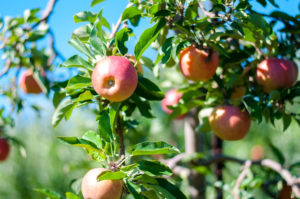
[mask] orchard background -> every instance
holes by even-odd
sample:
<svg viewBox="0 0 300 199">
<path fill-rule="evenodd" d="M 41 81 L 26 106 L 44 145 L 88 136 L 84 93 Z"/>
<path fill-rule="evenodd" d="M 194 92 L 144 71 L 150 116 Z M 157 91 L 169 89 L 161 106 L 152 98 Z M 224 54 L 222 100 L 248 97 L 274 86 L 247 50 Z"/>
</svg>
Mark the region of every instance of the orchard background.
<svg viewBox="0 0 300 199">
<path fill-rule="evenodd" d="M 135 1 L 97 0 L 91 1 L 16 1 L 4 2 L 0 9 L 1 72 L 0 77 L 1 138 L 8 140 L 10 151 L 8 158 L 0 162 L 0 198 L 81 198 L 81 179 L 89 169 L 98 167 L 113 168 L 113 172 L 107 172 L 98 180 L 123 179 L 123 198 L 300 198 L 299 186 L 300 178 L 299 118 L 300 111 L 299 98 L 300 88 L 299 81 L 288 88 L 281 88 L 267 92 L 257 83 L 255 74 L 258 64 L 268 56 L 292 60 L 299 65 L 299 30 L 300 24 L 299 1 L 287 0 L 228 1 L 224 0 L 200 1 L 169 0 Z M 133 55 L 143 66 L 143 74 L 139 73 L 139 82 L 135 93 L 128 99 L 122 102 L 109 102 L 96 93 L 91 83 L 91 72 L 99 60 L 110 55 Z M 238 141 L 222 141 L 215 136 L 210 127 L 208 117 L 213 108 L 223 104 L 233 104 L 251 113 L 251 127 L 245 138 Z M 214 49 L 218 53 L 219 62 L 216 74 L 207 81 L 189 82 L 179 70 L 179 51 L 193 44 L 209 53 Z M 21 75 L 27 68 L 34 69 L 34 77 L 43 92 L 39 94 L 26 94 L 20 87 Z M 161 101 L 167 91 L 174 88 L 179 89 L 183 94 L 178 105 L 174 106 L 172 115 L 168 115 L 161 109 Z M 232 99 L 233 91 L 241 86 L 245 92 L 239 99 Z M 185 113 L 184 119 L 173 119 Z M 64 143 L 80 146 L 75 147 Z"/>
</svg>

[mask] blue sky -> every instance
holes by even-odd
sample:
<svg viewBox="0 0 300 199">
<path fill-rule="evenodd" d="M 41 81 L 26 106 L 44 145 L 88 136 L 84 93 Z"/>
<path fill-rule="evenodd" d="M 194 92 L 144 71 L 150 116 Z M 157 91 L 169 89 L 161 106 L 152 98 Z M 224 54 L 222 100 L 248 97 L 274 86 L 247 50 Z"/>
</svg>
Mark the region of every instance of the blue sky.
<svg viewBox="0 0 300 199">
<path fill-rule="evenodd" d="M 82 25 L 80 24 L 75 24 L 72 17 L 77 13 L 86 10 L 98 12 L 103 8 L 103 14 L 109 22 L 111 24 L 115 24 L 123 10 L 125 9 L 128 2 L 127 0 L 106 0 L 92 8 L 90 6 L 91 0 L 58 0 L 58 1 L 49 21 L 51 27 L 55 35 L 56 45 L 57 49 L 67 58 L 78 53 L 73 47 L 68 44 L 70 38 L 73 30 Z M 25 9 L 39 8 L 44 9 L 48 1 L 49 0 L 14 0 L 6 1 L 2 0 L 0 8 L 0 17 L 11 16 L 22 16 Z M 286 12 L 290 15 L 294 16 L 299 14 L 299 6 L 300 0 L 275 0 L 281 8 L 277 9 L 268 3 L 266 9 L 259 4 L 252 0 L 252 4 L 256 10 L 262 13 L 269 13 L 275 10 L 280 10 Z M 146 20 L 141 22 L 140 26 L 134 30 L 136 37 L 131 39 L 128 43 L 129 52 L 133 53 L 134 46 L 142 31 L 150 26 L 149 21 Z M 43 101 L 42 104 L 44 104 L 44 97 L 40 96 L 26 97 L 29 101 Z M 144 55 L 154 58 L 153 54 L 151 50 L 147 50 Z M 48 40 L 47 39 L 41 42 L 42 45 L 47 45 Z M 2 70 L 3 65 L 3 61 L 0 60 L 0 70 Z M 2 85 L 5 80 L 4 77 L 0 82 Z M 3 100 L 0 99 L 0 104 L 3 104 Z"/>
</svg>

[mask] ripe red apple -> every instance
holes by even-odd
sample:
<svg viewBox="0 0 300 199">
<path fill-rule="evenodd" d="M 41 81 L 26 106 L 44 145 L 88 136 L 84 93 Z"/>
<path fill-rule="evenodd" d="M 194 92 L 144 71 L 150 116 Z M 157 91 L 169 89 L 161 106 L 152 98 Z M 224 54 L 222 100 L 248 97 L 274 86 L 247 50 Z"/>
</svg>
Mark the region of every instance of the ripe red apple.
<svg viewBox="0 0 300 199">
<path fill-rule="evenodd" d="M 99 61 L 93 71 L 92 76 L 92 84 L 96 92 L 100 95 L 109 100 L 113 102 L 118 102 L 123 101 L 130 97 L 136 89 L 138 81 L 137 71 L 132 64 L 127 58 L 119 56 L 108 56 Z"/>
<path fill-rule="evenodd" d="M 10 151 L 10 147 L 6 139 L 2 138 L 0 138 L 0 161 L 4 161 L 6 160 L 8 156 Z"/>
<path fill-rule="evenodd" d="M 250 154 L 251 160 L 256 161 L 260 160 L 264 158 L 264 148 L 262 146 L 258 145 L 257 145 L 253 147 L 252 148 Z"/>
<path fill-rule="evenodd" d="M 20 87 L 24 93 L 37 94 L 41 93 L 42 91 L 41 87 L 39 85 L 35 79 L 33 75 L 33 71 L 29 69 L 30 70 L 27 70 L 23 73 L 22 73 L 19 84 Z"/>
<path fill-rule="evenodd" d="M 143 75 L 143 71 L 142 64 L 140 62 L 136 63 L 136 60 L 134 56 L 132 55 L 128 55 L 127 57 L 129 60 L 130 61 L 136 66 L 136 69 L 139 74 Z"/>
<path fill-rule="evenodd" d="M 281 88 L 289 88 L 296 82 L 298 75 L 298 67 L 293 61 L 275 58 L 267 58 L 257 65 L 256 77 L 258 84 L 262 85 L 264 89 L 264 91 L 268 93 L 273 90 Z"/>
<path fill-rule="evenodd" d="M 212 77 L 215 73 L 219 63 L 219 58 L 218 54 L 214 51 L 212 53 L 209 57 L 209 53 L 203 50 L 200 50 L 193 45 L 183 49 L 180 53 L 179 66 L 182 73 L 188 80 L 196 81 L 206 81 Z"/>
<path fill-rule="evenodd" d="M 248 132 L 250 128 L 251 120 L 248 112 L 247 111 L 243 111 L 238 107 L 231 105 L 222 105 L 224 106 L 219 106 L 215 107 L 210 116 L 209 119 L 210 124 L 213 131 L 218 137 L 224 140 L 228 140 L 231 141 L 235 140 L 239 140 L 245 137 Z"/>
<path fill-rule="evenodd" d="M 122 181 L 120 180 L 109 180 L 97 181 L 97 177 L 101 172 L 106 171 L 109 169 L 99 168 L 95 168 L 88 171 L 83 178 L 81 186 L 81 191 L 84 198 L 85 199 L 120 199 L 122 192 Z"/>
<path fill-rule="evenodd" d="M 173 106 L 178 104 L 180 100 L 181 96 L 182 98 L 183 93 L 178 92 L 178 90 L 176 89 L 171 89 L 165 93 L 165 97 L 162 101 L 161 105 L 163 110 L 168 114 L 170 114 L 174 111 L 170 109 L 169 110 L 168 106 Z M 181 119 L 185 117 L 185 114 L 177 117 L 174 119 Z"/>
</svg>

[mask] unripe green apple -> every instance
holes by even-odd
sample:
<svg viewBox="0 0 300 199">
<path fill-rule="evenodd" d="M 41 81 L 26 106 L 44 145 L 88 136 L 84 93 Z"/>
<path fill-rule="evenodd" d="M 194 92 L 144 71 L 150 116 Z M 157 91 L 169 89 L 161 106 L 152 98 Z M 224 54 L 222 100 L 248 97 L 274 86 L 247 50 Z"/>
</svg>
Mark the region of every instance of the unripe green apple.
<svg viewBox="0 0 300 199">
<path fill-rule="evenodd" d="M 248 112 L 247 111 L 243 111 L 238 107 L 231 105 L 222 105 L 224 106 L 219 106 L 215 107 L 210 116 L 209 119 L 210 124 L 213 131 L 218 137 L 224 140 L 234 141 L 235 140 L 239 140 L 245 137 L 248 132 L 250 128 L 251 120 Z"/>
<path fill-rule="evenodd" d="M 273 90 L 281 88 L 289 88 L 296 82 L 298 75 L 298 67 L 293 61 L 276 58 L 267 58 L 260 63 L 258 64 L 256 74 L 256 79 L 258 83 L 259 84 L 263 86 L 264 91 L 268 93 L 272 91 Z"/>
<path fill-rule="evenodd" d="M 10 147 L 6 139 L 2 138 L 0 138 L 0 161 L 4 161 L 6 160 L 8 156 L 10 151 Z"/>
<path fill-rule="evenodd" d="M 210 79 L 215 73 L 219 63 L 219 57 L 218 55 L 214 50 L 210 56 L 209 57 L 209 53 L 203 50 L 196 48 L 196 46 L 192 45 L 180 51 L 180 53 L 179 66 L 182 73 L 186 78 L 186 79 L 194 81 L 206 81 Z"/>
<path fill-rule="evenodd" d="M 99 181 L 97 180 L 97 176 L 99 175 L 103 172 L 108 170 L 109 169 L 99 168 L 95 168 L 90 170 L 85 174 L 85 175 L 82 180 L 81 189 L 82 194 L 84 198 L 85 199 L 120 199 L 122 192 L 122 181 L 120 180 L 105 180 Z"/>
<path fill-rule="evenodd" d="M 130 97 L 134 92 L 137 86 L 138 80 L 137 72 L 133 65 L 127 58 L 119 56 L 108 56 L 99 61 L 93 71 L 92 76 L 92 84 L 96 92 L 108 100 L 114 102 L 118 102 L 123 101 Z"/>
<path fill-rule="evenodd" d="M 41 93 L 42 91 L 41 87 L 39 85 L 35 79 L 34 80 L 33 71 L 29 69 L 22 73 L 21 76 L 19 84 L 20 87 L 24 93 L 37 94 Z"/>
<path fill-rule="evenodd" d="M 168 106 L 173 106 L 178 104 L 183 94 L 184 93 L 178 92 L 178 90 L 176 89 L 171 89 L 165 93 L 165 97 L 162 101 L 161 105 L 163 110 L 168 114 L 170 114 L 174 111 L 170 109 L 169 110 Z M 185 114 L 177 117 L 174 119 L 181 119 L 185 117 Z"/>
</svg>

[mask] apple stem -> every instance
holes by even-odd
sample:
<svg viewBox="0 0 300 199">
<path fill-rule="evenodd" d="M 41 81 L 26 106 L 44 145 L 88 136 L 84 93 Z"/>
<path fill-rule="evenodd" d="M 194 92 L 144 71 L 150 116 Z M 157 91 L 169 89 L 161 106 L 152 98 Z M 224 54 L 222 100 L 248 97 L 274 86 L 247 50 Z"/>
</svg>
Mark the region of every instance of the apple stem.
<svg viewBox="0 0 300 199">
<path fill-rule="evenodd" d="M 221 156 L 222 154 L 223 141 L 220 139 L 214 134 L 213 137 L 212 144 L 213 152 L 215 156 Z M 223 178 L 222 172 L 224 165 L 224 163 L 222 162 L 217 162 L 215 165 L 215 172 L 217 179 L 217 181 L 222 182 Z M 223 194 L 222 187 L 218 187 L 217 189 L 216 187 L 217 193 L 217 199 L 223 199 Z"/>
</svg>

